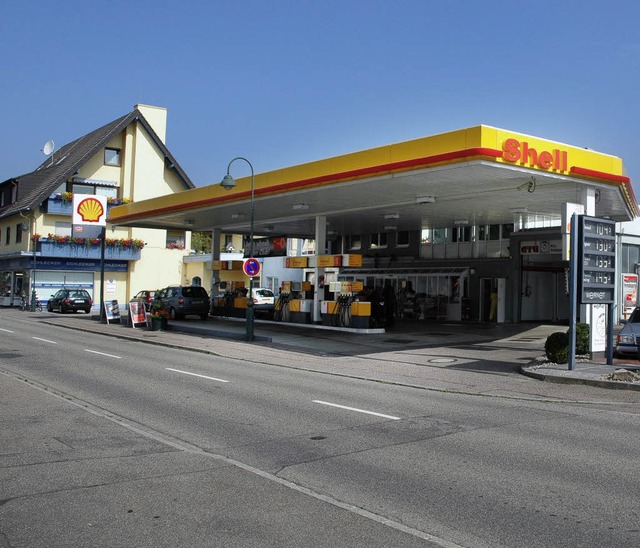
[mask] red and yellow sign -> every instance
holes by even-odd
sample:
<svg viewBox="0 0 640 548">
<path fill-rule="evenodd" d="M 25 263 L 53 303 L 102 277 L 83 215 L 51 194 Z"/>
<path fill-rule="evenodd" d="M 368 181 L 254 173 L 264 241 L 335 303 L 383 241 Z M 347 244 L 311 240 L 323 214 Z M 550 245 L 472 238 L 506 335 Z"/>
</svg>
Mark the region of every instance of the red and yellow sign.
<svg viewBox="0 0 640 548">
<path fill-rule="evenodd" d="M 306 268 L 308 264 L 308 257 L 287 257 L 285 260 L 285 268 Z"/>
<path fill-rule="evenodd" d="M 539 151 L 533 147 L 526 141 L 519 141 L 513 138 L 509 138 L 504 141 L 503 146 L 503 159 L 508 162 L 530 167 L 537 167 L 541 169 L 560 172 L 568 172 L 568 151 L 559 149 L 547 150 Z"/>
</svg>

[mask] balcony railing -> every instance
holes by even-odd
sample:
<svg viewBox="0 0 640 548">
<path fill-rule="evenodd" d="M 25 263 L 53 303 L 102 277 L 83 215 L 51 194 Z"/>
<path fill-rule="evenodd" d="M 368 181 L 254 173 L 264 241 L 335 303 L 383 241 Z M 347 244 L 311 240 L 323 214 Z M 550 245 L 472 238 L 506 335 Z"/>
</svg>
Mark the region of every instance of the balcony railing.
<svg viewBox="0 0 640 548">
<path fill-rule="evenodd" d="M 57 242 L 41 238 L 37 244 L 37 250 L 42 257 L 72 258 L 101 259 L 101 248 L 99 244 L 76 244 L 64 242 Z M 141 248 L 137 246 L 117 245 L 105 245 L 105 259 L 112 260 L 139 260 L 141 257 Z"/>
<path fill-rule="evenodd" d="M 46 202 L 46 213 L 62 215 L 72 215 L 73 212 L 72 193 L 65 193 L 66 197 L 58 196 L 53 196 L 48 198 Z M 107 203 L 107 211 L 109 211 L 112 206 L 120 205 L 123 203 L 130 203 L 130 200 L 110 199 Z"/>
</svg>

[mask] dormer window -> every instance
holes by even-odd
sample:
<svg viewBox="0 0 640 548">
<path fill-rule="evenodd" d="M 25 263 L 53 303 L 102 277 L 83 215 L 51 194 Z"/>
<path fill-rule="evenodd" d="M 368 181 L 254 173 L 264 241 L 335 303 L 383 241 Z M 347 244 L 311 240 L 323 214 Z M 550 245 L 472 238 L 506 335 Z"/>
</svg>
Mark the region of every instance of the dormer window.
<svg viewBox="0 0 640 548">
<path fill-rule="evenodd" d="M 104 155 L 104 164 L 112 166 L 121 166 L 120 153 L 120 149 L 110 148 L 105 148 Z"/>
</svg>

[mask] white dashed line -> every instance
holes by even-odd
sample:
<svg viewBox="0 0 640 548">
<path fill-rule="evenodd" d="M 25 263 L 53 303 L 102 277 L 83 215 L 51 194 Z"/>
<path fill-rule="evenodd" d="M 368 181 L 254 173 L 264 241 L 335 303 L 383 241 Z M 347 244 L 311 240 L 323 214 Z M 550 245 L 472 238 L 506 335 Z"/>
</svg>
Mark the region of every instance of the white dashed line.
<svg viewBox="0 0 640 548">
<path fill-rule="evenodd" d="M 203 378 L 216 381 L 219 382 L 226 383 L 230 382 L 230 381 L 212 377 L 194 373 L 184 371 L 170 368 L 166 368 L 166 370 L 184 374 Z"/>
<path fill-rule="evenodd" d="M 59 344 L 55 341 L 53 341 L 37 337 L 32 337 L 33 339 L 38 340 L 43 342 L 47 342 L 53 344 Z"/>
<path fill-rule="evenodd" d="M 313 400 L 314 403 L 325 405 L 338 408 L 357 412 L 376 416 L 393 420 L 401 420 L 401 417 L 398 417 L 365 410 L 332 403 L 319 400 Z"/>
<path fill-rule="evenodd" d="M 113 355 L 101 352 L 88 349 L 83 349 L 87 352 L 88 352 L 100 355 L 114 358 L 118 359 L 122 359 L 122 357 L 121 356 Z"/>
</svg>

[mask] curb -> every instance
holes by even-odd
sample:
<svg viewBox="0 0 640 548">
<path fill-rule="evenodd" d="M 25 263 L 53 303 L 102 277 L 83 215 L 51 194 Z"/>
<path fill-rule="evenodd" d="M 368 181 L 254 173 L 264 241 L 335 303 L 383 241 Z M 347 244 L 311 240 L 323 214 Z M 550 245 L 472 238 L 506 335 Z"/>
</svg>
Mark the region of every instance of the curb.
<svg viewBox="0 0 640 548">
<path fill-rule="evenodd" d="M 560 384 L 572 384 L 587 385 L 610 389 L 625 390 L 640 391 L 640 383 L 633 383 L 617 381 L 613 381 L 602 379 L 592 379 L 588 378 L 554 374 L 547 374 L 536 371 L 527 370 L 521 367 L 521 373 L 526 376 L 534 378 L 538 380 L 549 382 L 554 382 Z"/>
</svg>

